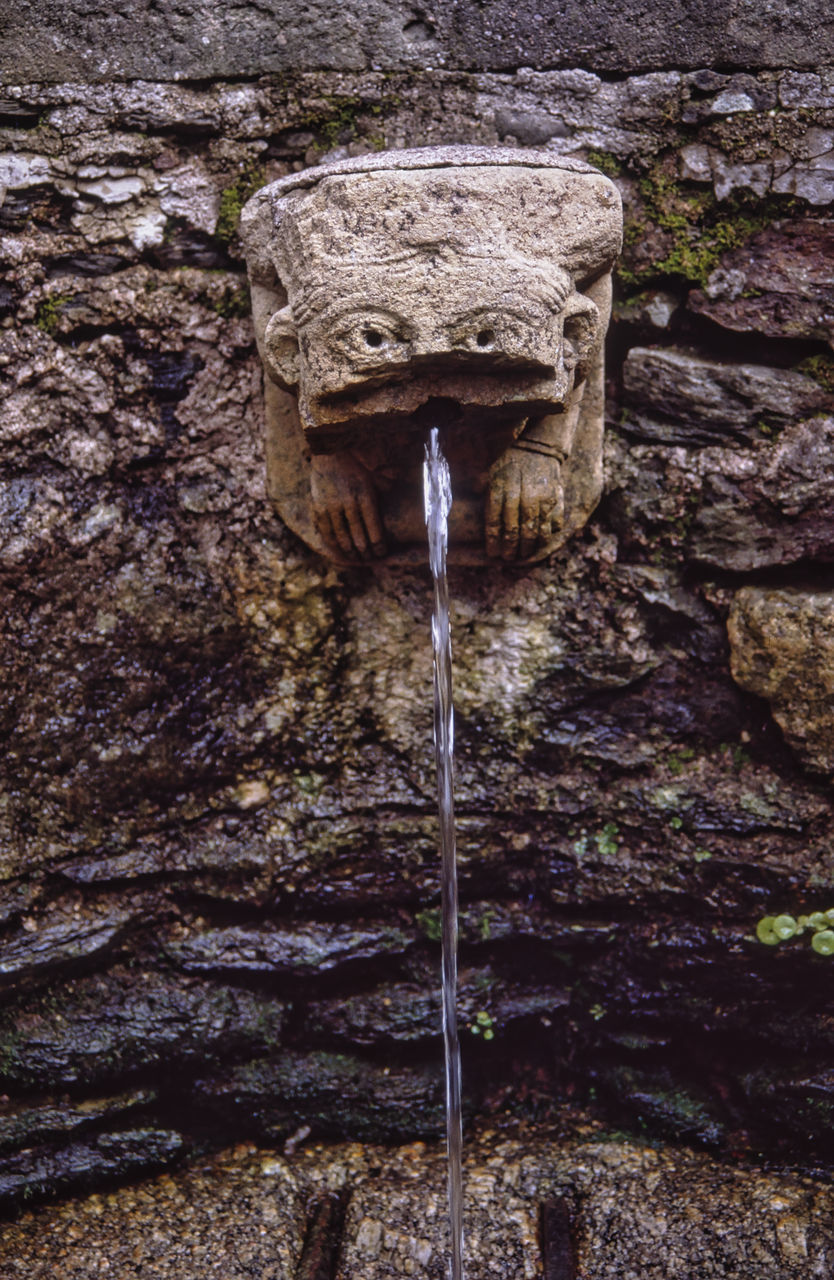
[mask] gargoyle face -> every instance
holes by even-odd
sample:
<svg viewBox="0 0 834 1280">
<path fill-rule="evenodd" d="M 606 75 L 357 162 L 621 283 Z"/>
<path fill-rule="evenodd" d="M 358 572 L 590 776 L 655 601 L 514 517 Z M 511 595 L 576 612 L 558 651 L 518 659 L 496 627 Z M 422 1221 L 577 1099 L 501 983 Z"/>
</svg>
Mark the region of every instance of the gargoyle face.
<svg viewBox="0 0 834 1280">
<path fill-rule="evenodd" d="M 426 427 L 442 426 L 455 488 L 449 546 L 463 563 L 541 559 L 584 524 L 601 494 L 604 391 L 602 341 L 611 305 L 611 271 L 622 242 L 621 200 L 613 182 L 578 159 L 509 148 L 451 146 L 350 157 L 285 176 L 254 194 L 242 211 L 240 229 L 249 269 L 256 341 L 267 372 L 265 415 L 268 492 L 282 517 L 310 546 L 343 564 L 385 554 L 395 563 L 423 563 L 425 531 L 419 480 Z"/>
<path fill-rule="evenodd" d="M 272 316 L 265 331 L 264 352 L 269 371 L 280 385 L 298 394 L 301 422 L 312 448 L 327 451 L 385 421 L 402 424 L 431 400 L 453 401 L 463 413 L 476 409 L 482 421 L 562 411 L 571 390 L 585 375 L 590 357 L 600 341 L 600 318 L 594 302 L 576 290 L 569 273 L 555 264 L 524 261 L 520 257 L 479 256 L 429 244 L 401 257 L 395 264 L 367 263 L 359 272 L 350 262 L 329 263 L 329 288 L 311 290 L 300 307 L 292 303 Z"/>
</svg>

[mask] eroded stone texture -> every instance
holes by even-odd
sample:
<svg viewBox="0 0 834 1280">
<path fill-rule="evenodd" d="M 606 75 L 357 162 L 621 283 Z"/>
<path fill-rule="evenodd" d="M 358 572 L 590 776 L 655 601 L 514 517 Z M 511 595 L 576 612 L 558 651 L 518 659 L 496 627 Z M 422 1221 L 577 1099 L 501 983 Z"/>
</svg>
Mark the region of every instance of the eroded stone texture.
<svg viewBox="0 0 834 1280">
<path fill-rule="evenodd" d="M 652 445 L 611 442 L 609 471 L 614 517 L 621 536 L 635 545 L 649 548 L 659 535 L 669 553 L 685 554 L 708 565 L 738 571 L 796 563 L 806 559 L 828 563 L 832 557 L 832 418 L 824 415 L 793 423 L 769 442 L 768 416 L 777 417 L 785 396 L 781 394 L 756 423 L 765 438 L 755 432 L 748 449 L 716 445 L 700 449 L 678 447 L 662 450 Z M 701 441 L 724 425 L 728 436 L 740 431 L 739 413 L 725 408 L 716 428 L 711 430 L 707 413 L 696 421 L 667 420 L 661 423 L 638 412 L 633 419 L 629 413 L 624 426 L 646 440 L 660 438 Z M 712 389 L 706 381 L 696 390 L 692 405 L 703 402 Z M 739 378 L 737 369 L 728 371 L 730 380 Z"/>
<path fill-rule="evenodd" d="M 164 975 L 115 969 L 105 977 L 87 978 L 64 984 L 61 1012 L 56 1009 L 53 1001 L 32 999 L 4 1011 L 0 1037 L 3 1043 L 3 1073 L 6 1081 L 27 1087 L 54 1088 L 62 1083 L 89 1085 L 149 1068 L 160 1070 L 213 1056 L 227 1057 L 237 1049 L 261 1049 L 279 1042 L 284 1010 L 281 1003 L 241 990 L 212 986 L 192 979 L 165 979 Z"/>
<path fill-rule="evenodd" d="M 754 235 L 749 248 L 727 254 L 707 281 L 706 288 L 691 295 L 689 305 L 696 312 L 731 330 L 757 333 L 765 337 L 822 339 L 834 346 L 834 287 L 831 280 L 830 264 L 834 253 L 834 223 L 829 221 L 809 223 L 794 219 Z M 834 198 L 833 190 L 824 197 L 828 203 Z"/>
<path fill-rule="evenodd" d="M 737 594 L 728 620 L 734 679 L 751 692 L 769 700 L 776 719 L 792 747 L 811 768 L 827 774 L 834 774 L 834 596 L 830 592 L 746 587 Z"/>
<path fill-rule="evenodd" d="M 734 6 L 673 0 L 660 15 L 637 5 L 605 2 L 577 10 L 561 1 L 542 10 L 529 0 L 518 3 L 494 0 L 487 11 L 475 0 L 447 6 L 351 0 L 336 23 L 326 4 L 271 0 L 250 7 L 183 0 L 174 7 L 158 7 L 146 0 L 134 7 L 103 7 L 90 0 L 66 8 L 59 0 L 32 0 L 10 11 L 1 71 L 7 76 L 103 82 L 119 79 L 197 79 L 258 75 L 304 68 L 493 68 L 585 65 L 617 73 L 674 66 L 791 67 L 815 69 L 834 53 L 834 36 L 825 12 L 803 0 L 791 6 L 789 19 L 780 4 L 767 9 L 747 3 Z"/>
</svg>

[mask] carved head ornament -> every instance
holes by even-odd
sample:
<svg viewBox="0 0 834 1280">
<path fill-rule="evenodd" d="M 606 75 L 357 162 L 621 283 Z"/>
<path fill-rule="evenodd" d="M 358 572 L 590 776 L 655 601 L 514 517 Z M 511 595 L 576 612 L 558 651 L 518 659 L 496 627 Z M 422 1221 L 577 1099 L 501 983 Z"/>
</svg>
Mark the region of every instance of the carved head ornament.
<svg viewBox="0 0 834 1280">
<path fill-rule="evenodd" d="M 610 272 L 622 241 L 619 194 L 609 180 L 580 161 L 509 149 L 449 147 L 373 155 L 305 171 L 262 188 L 245 206 L 241 225 L 251 277 L 257 338 L 268 380 L 267 447 L 270 491 L 283 518 L 310 544 L 344 562 L 387 552 L 397 561 L 423 555 L 418 476 L 426 427 L 442 424 L 455 487 L 451 557 L 476 562 L 488 555 L 527 560 L 543 557 L 586 520 L 599 495 L 601 444 L 601 348 L 610 310 Z"/>
</svg>

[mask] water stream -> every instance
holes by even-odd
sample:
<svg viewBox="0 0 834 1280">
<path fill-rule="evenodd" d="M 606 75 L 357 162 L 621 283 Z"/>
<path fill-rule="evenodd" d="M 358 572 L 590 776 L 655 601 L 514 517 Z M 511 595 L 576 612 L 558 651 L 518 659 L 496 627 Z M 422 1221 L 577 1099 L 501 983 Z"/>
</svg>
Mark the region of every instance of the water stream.
<svg viewBox="0 0 834 1280">
<path fill-rule="evenodd" d="M 453 785 L 453 755 L 454 739 L 452 686 L 452 657 L 446 558 L 448 535 L 448 517 L 452 502 L 449 467 L 441 451 L 438 429 L 431 430 L 424 465 L 424 497 L 430 564 L 434 585 L 434 610 L 432 618 L 432 639 L 434 666 L 434 731 L 440 835 L 442 908 L 442 1000 L 445 1053 L 448 1184 L 451 1242 L 451 1280 L 463 1280 L 461 1057 L 457 1019 L 458 900 Z"/>
</svg>

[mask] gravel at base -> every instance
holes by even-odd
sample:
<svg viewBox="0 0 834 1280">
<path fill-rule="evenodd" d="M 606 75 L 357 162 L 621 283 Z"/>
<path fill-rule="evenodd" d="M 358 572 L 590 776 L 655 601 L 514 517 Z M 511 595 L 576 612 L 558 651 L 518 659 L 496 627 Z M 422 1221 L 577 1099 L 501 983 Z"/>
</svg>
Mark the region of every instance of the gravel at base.
<svg viewBox="0 0 834 1280">
<path fill-rule="evenodd" d="M 295 1280 L 312 1204 L 330 1190 L 347 1189 L 348 1204 L 336 1280 L 392 1280 L 407 1275 L 442 1280 L 446 1267 L 445 1174 L 441 1147 L 418 1143 L 406 1147 L 312 1146 L 290 1156 L 245 1145 L 153 1180 L 30 1212 L 0 1229 L 0 1275 L 6 1280 L 87 1280 L 101 1276 L 147 1280 L 201 1280 L 205 1277 Z M 831 1275 L 834 1262 L 834 1191 L 808 1178 L 720 1164 L 707 1155 L 612 1141 L 592 1126 L 574 1122 L 566 1133 L 483 1130 L 467 1143 L 467 1274 L 474 1279 L 539 1280 L 542 1274 L 538 1223 L 541 1203 L 559 1199 L 571 1209 L 572 1225 L 573 1247 L 579 1280 L 655 1280 L 694 1276 L 726 1280 L 804 1280 Z"/>
</svg>

